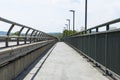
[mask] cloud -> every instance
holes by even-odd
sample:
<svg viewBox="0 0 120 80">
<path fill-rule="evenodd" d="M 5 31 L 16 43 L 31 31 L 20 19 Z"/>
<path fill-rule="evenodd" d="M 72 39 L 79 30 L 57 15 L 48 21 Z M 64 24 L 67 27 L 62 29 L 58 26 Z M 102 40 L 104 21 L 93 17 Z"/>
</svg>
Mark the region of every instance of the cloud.
<svg viewBox="0 0 120 80">
<path fill-rule="evenodd" d="M 90 1 L 89 0 L 88 9 L 88 26 L 94 27 L 93 26 L 107 22 L 120 17 L 117 13 L 119 12 L 117 11 L 120 11 L 118 8 L 120 8 L 120 4 L 119 6 L 120 1 L 116 0 L 112 1 L 114 0 L 98 0 L 100 1 L 96 0 L 92 1 L 94 0 Z"/>
<path fill-rule="evenodd" d="M 75 3 L 80 3 L 80 0 L 49 0 L 54 4 L 58 4 L 62 3 L 62 4 Z"/>
<path fill-rule="evenodd" d="M 66 20 L 67 18 L 71 19 L 71 30 L 72 28 L 72 13 L 69 12 L 70 9 L 74 9 L 76 12 L 76 29 L 80 30 L 81 25 L 82 26 L 84 27 L 84 18 L 85 0 L 0 0 L 0 5 L 1 5 L 0 9 L 1 11 L 0 16 L 4 17 L 7 19 L 8 19 L 21 23 L 35 28 L 43 31 L 50 32 L 58 31 L 62 32 L 63 28 L 64 27 L 65 27 Z M 89 27 L 93 27 L 94 26 L 120 17 L 119 15 L 120 13 L 120 0 L 88 0 L 88 25 Z"/>
</svg>

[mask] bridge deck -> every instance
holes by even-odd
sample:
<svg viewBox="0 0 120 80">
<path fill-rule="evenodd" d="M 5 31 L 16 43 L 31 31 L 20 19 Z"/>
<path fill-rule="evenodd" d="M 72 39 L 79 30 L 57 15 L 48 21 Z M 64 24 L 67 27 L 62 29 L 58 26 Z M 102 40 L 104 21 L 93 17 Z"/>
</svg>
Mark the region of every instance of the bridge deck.
<svg viewBox="0 0 120 80">
<path fill-rule="evenodd" d="M 27 75 L 24 79 L 25 80 L 110 80 L 107 77 L 103 76 L 101 72 L 100 72 L 95 68 L 85 59 L 80 55 L 73 49 L 64 43 L 62 42 L 60 42 L 56 44 L 56 46 L 51 53 L 50 52 L 50 50 L 47 55 L 44 56 L 36 65 Z M 44 65 L 43 63 L 44 60 Z M 50 53 L 50 56 L 49 54 Z"/>
</svg>

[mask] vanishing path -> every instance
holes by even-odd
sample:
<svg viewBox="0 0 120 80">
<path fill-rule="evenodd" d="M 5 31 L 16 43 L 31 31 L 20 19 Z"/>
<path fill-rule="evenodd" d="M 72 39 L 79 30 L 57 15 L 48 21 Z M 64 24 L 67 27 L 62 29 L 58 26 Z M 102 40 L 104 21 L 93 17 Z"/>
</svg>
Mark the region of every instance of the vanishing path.
<svg viewBox="0 0 120 80">
<path fill-rule="evenodd" d="M 88 62 L 87 61 L 87 60 L 82 57 L 84 56 L 79 55 L 79 53 L 77 52 L 69 46 L 66 44 L 62 42 L 58 42 L 56 45 L 56 46 L 50 54 L 51 55 L 47 54 L 46 56 L 49 55 L 49 56 L 46 60 L 44 64 L 40 67 L 42 63 L 43 59 L 45 59 L 45 57 L 37 63 L 37 64 L 29 73 L 24 79 L 25 80 L 110 80 L 107 77 L 103 76 L 104 75 L 95 68 Z"/>
</svg>

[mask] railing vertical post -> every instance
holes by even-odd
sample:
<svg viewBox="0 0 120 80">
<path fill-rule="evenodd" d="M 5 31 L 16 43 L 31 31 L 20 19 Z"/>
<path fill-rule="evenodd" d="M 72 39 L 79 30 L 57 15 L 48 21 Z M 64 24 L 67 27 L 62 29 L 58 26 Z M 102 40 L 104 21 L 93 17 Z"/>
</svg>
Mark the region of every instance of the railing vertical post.
<svg viewBox="0 0 120 80">
<path fill-rule="evenodd" d="M 33 30 L 30 36 L 30 44 L 32 42 L 32 38 L 33 34 L 35 31 L 36 30 Z"/>
<path fill-rule="evenodd" d="M 108 33 L 106 33 L 105 36 L 105 66 L 106 70 L 105 71 L 105 75 L 109 74 L 108 73 L 107 68 L 107 51 L 108 39 Z M 107 30 L 109 30 L 109 25 L 107 25 Z"/>
<path fill-rule="evenodd" d="M 18 34 L 17 41 L 17 45 L 19 45 L 20 40 L 19 40 L 21 33 L 24 28 L 25 27 L 22 27 L 19 32 Z"/>
<path fill-rule="evenodd" d="M 38 41 L 37 40 L 37 37 L 36 37 L 38 33 L 38 32 L 37 30 L 34 36 L 34 42 Z"/>
<path fill-rule="evenodd" d="M 42 32 L 39 32 L 38 36 L 37 34 L 37 41 L 40 41 L 40 33 Z"/>
<path fill-rule="evenodd" d="M 43 40 L 43 32 L 41 32 L 41 40 Z"/>
<path fill-rule="evenodd" d="M 99 31 L 97 26 L 96 31 L 97 33 Z"/>
<path fill-rule="evenodd" d="M 90 28 L 89 33 L 91 33 L 91 29 Z"/>
<path fill-rule="evenodd" d="M 28 32 L 30 31 L 30 27 L 25 34 L 24 43 L 25 45 L 26 43 Z"/>
<path fill-rule="evenodd" d="M 6 42 L 6 47 L 10 46 L 9 45 L 8 42 L 9 44 L 9 37 L 10 33 L 14 26 L 14 24 L 12 24 L 7 33 Z"/>
<path fill-rule="evenodd" d="M 107 32 L 109 29 L 109 25 L 107 25 L 106 28 Z"/>
<path fill-rule="evenodd" d="M 94 48 L 95 52 L 95 64 L 96 62 L 95 66 L 97 66 L 97 47 L 96 49 L 97 45 L 97 34 L 95 34 L 95 50 Z"/>
</svg>

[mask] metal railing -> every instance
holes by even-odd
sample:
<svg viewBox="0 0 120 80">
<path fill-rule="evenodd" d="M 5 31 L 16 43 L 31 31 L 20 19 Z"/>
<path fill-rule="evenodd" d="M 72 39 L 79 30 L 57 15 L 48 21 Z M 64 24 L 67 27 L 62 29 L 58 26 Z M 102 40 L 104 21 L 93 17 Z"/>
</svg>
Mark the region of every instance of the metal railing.
<svg viewBox="0 0 120 80">
<path fill-rule="evenodd" d="M 91 31 L 95 29 L 95 32 L 99 32 L 99 28 L 104 27 L 105 27 L 107 32 L 108 31 L 110 30 L 110 25 L 120 22 L 120 18 L 113 20 L 109 22 L 96 26 L 88 29 L 84 31 L 82 31 L 78 33 L 77 33 L 73 35 L 77 35 L 89 33 L 89 34 L 93 32 Z"/>
<path fill-rule="evenodd" d="M 20 42 L 22 42 L 22 44 L 30 43 L 35 42 L 44 41 L 42 40 L 47 40 L 56 39 L 56 38 L 47 34 L 43 32 L 32 28 L 18 23 L 14 22 L 11 21 L 0 17 L 0 21 L 1 21 L 12 25 L 10 26 L 8 31 L 7 32 L 6 36 L 0 36 L 0 42 L 4 42 L 5 44 L 6 45 L 2 47 L 6 47 L 10 46 L 9 43 L 10 42 L 15 42 L 18 43 L 14 45 L 20 45 Z M 14 28 L 16 26 L 20 27 L 20 30 L 16 36 L 12 36 L 11 33 L 11 32 Z M 27 29 L 27 30 L 24 35 L 21 35 L 23 30 L 26 29 Z M 29 34 L 30 30 L 32 30 L 31 34 L 30 32 Z"/>
<path fill-rule="evenodd" d="M 120 29 L 118 28 L 119 29 L 110 30 L 110 26 L 112 25 L 120 22 L 120 18 L 97 26 L 96 26 L 85 31 L 80 32 L 74 35 L 62 38 L 64 39 L 62 40 L 69 44 L 73 46 L 73 47 L 79 51 L 84 55 L 94 62 L 96 64 L 100 66 L 101 66 L 102 69 L 108 74 L 112 74 L 116 77 L 120 79 Z M 101 27 L 105 27 L 107 29 L 104 31 L 100 32 L 99 30 Z M 95 30 L 93 33 L 92 30 Z M 120 24 L 119 25 L 120 27 Z"/>
</svg>

